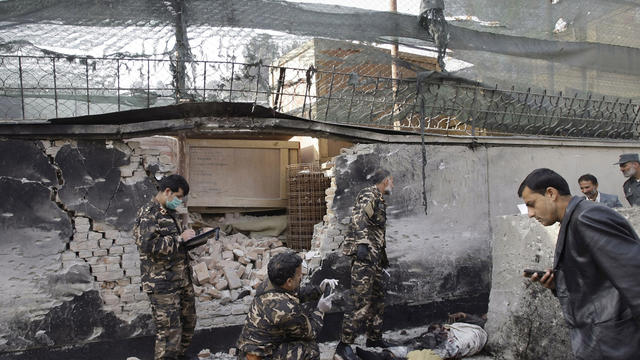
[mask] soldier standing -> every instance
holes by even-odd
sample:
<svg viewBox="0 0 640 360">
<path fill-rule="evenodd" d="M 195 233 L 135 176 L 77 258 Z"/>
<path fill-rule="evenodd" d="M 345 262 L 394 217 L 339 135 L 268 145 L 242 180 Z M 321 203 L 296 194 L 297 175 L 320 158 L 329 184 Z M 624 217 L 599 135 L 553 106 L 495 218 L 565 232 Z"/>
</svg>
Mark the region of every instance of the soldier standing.
<svg viewBox="0 0 640 360">
<path fill-rule="evenodd" d="M 341 340 L 338 345 L 335 354 L 345 360 L 357 359 L 351 347 L 360 328 L 366 324 L 367 347 L 386 347 L 390 346 L 382 338 L 382 328 L 385 292 L 383 277 L 383 269 L 389 266 L 385 248 L 386 205 L 383 194 L 391 195 L 393 185 L 393 179 L 389 171 L 382 169 L 377 169 L 371 178 L 374 185 L 366 187 L 359 192 L 353 210 L 351 220 L 351 235 L 345 239 L 343 250 L 344 254 L 352 258 L 351 275 L 351 285 L 353 296 L 354 307 L 350 312 L 346 312 L 342 324 Z"/>
<path fill-rule="evenodd" d="M 156 332 L 154 359 L 186 359 L 185 352 L 191 341 L 196 324 L 195 299 L 187 251 L 182 243 L 195 235 L 194 231 L 189 229 L 183 231 L 174 210 L 182 204 L 182 199 L 189 193 L 189 185 L 181 175 L 169 175 L 160 181 L 160 190 L 152 200 L 139 210 L 134 229 L 134 233 L 141 260 L 142 289 L 149 295 Z"/>
<path fill-rule="evenodd" d="M 321 297 L 316 306 L 313 302 L 318 299 L 328 285 L 333 288 L 337 285 L 337 280 L 331 279 L 324 279 L 319 286 L 306 286 L 300 289 L 300 284 L 302 277 L 302 259 L 296 254 L 292 252 L 286 252 L 275 255 L 268 263 L 268 278 L 258 288 L 237 344 L 240 351 L 239 359 L 256 360 L 267 358 L 273 360 L 315 360 L 319 359 L 320 354 L 316 338 L 322 327 L 324 313 L 331 309 L 331 298 L 333 294 Z"/>
</svg>

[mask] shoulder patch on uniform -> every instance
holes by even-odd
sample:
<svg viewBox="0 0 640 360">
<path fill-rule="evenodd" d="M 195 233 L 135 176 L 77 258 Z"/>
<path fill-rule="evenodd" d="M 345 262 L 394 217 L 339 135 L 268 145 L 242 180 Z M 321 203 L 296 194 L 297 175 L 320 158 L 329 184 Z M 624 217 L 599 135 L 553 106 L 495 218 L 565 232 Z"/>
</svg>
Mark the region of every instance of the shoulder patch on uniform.
<svg viewBox="0 0 640 360">
<path fill-rule="evenodd" d="M 374 212 L 373 205 L 373 201 L 371 201 L 367 203 L 367 204 L 364 208 L 365 213 L 366 213 L 369 218 L 373 216 Z"/>
</svg>

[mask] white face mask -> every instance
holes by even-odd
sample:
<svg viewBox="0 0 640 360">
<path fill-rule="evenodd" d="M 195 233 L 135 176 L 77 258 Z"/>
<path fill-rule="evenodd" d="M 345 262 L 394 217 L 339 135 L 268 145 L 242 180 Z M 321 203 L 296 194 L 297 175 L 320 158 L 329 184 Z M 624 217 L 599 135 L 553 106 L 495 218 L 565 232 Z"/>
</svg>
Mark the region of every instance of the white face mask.
<svg viewBox="0 0 640 360">
<path fill-rule="evenodd" d="M 636 172 L 636 168 L 632 167 L 622 173 L 626 177 L 630 177 L 635 176 Z"/>
</svg>

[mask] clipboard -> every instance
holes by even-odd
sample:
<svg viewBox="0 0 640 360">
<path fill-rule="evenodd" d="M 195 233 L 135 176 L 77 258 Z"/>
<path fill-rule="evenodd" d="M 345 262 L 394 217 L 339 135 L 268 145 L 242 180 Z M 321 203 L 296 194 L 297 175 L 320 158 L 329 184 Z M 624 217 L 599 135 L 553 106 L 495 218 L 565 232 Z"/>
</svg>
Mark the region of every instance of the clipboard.
<svg viewBox="0 0 640 360">
<path fill-rule="evenodd" d="M 219 240 L 219 232 L 221 228 L 217 227 L 212 230 L 197 235 L 190 239 L 184 242 L 184 246 L 185 246 L 187 250 L 191 250 L 202 245 L 207 243 L 208 239 L 215 235 L 215 240 Z"/>
</svg>

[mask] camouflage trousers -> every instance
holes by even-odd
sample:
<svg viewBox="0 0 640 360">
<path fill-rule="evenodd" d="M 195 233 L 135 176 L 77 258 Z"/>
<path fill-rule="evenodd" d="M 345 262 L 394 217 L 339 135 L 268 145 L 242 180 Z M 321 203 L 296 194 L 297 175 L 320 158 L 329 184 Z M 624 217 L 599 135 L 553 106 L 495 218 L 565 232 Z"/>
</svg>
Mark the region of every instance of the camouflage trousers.
<svg viewBox="0 0 640 360">
<path fill-rule="evenodd" d="M 317 342 L 305 341 L 296 341 L 294 342 L 281 343 L 270 357 L 261 358 L 264 360 L 320 360 L 320 351 Z M 240 353 L 237 359 L 244 360 L 248 360 L 246 354 Z"/>
<path fill-rule="evenodd" d="M 351 269 L 351 284 L 353 304 L 352 310 L 345 312 L 344 318 L 342 324 L 342 330 L 341 341 L 348 344 L 352 344 L 362 326 L 366 326 L 366 332 L 367 338 L 375 341 L 382 339 L 382 326 L 384 310 L 384 301 L 385 293 L 383 273 L 383 269 L 378 265 L 373 265 L 367 262 L 363 262 L 358 260 L 354 260 Z"/>
<path fill-rule="evenodd" d="M 149 293 L 153 318 L 155 324 L 156 332 L 154 356 L 154 360 L 177 359 L 182 357 L 191 342 L 193 336 L 196 323 L 195 302 L 195 295 L 192 284 L 173 293 L 163 294 Z"/>
</svg>

